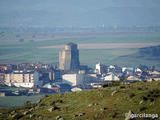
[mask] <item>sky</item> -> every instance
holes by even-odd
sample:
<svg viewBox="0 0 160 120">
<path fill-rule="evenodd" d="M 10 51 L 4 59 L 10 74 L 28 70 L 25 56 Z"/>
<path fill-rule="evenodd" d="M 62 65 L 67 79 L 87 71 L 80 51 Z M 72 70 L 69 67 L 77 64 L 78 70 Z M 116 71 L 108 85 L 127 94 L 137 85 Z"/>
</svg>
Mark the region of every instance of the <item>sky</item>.
<svg viewBox="0 0 160 120">
<path fill-rule="evenodd" d="M 84 26 L 88 26 L 93 27 L 104 24 L 106 26 L 116 26 L 114 25 L 123 26 L 160 26 L 160 0 L 0 0 L 0 26 L 31 26 L 44 27 L 71 26 L 75 27 Z"/>
</svg>

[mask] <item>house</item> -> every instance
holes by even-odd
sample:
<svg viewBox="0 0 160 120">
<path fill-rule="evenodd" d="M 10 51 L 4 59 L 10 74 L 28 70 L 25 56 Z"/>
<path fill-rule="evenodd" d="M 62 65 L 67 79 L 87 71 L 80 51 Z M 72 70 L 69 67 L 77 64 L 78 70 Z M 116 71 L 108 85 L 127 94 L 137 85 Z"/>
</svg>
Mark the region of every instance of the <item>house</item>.
<svg viewBox="0 0 160 120">
<path fill-rule="evenodd" d="M 83 85 L 84 83 L 84 79 L 85 75 L 83 74 L 65 74 L 63 75 L 62 76 L 62 80 L 63 78 L 62 82 L 65 83 L 66 83 L 72 86 Z"/>
<path fill-rule="evenodd" d="M 98 74 L 102 74 L 106 72 L 107 68 L 106 66 L 100 63 L 96 64 L 96 67 L 95 72 Z"/>
<path fill-rule="evenodd" d="M 72 92 L 81 91 L 82 91 L 82 89 L 78 87 L 75 87 L 71 89 Z"/>
<path fill-rule="evenodd" d="M 131 74 L 130 75 L 134 73 L 134 68 L 132 67 L 122 67 L 122 72 L 127 74 Z"/>
<path fill-rule="evenodd" d="M 39 79 L 39 73 L 35 71 L 14 71 L 10 73 L 6 73 L 5 76 L 5 81 L 4 79 L 5 84 L 9 86 L 12 85 L 16 86 L 17 87 L 23 87 L 32 88 L 34 86 L 41 86 L 42 84 L 41 80 L 40 82 Z"/>
<path fill-rule="evenodd" d="M 102 87 L 102 83 L 90 83 L 90 85 L 94 88 L 101 88 Z"/>
<path fill-rule="evenodd" d="M 119 81 L 120 80 L 118 76 L 110 72 L 111 73 L 109 73 L 104 77 L 104 81 Z"/>
<path fill-rule="evenodd" d="M 132 75 L 128 77 L 127 80 L 128 81 L 141 81 L 141 79 L 135 76 L 132 76 Z"/>
<path fill-rule="evenodd" d="M 160 77 L 151 77 L 146 81 L 160 81 Z"/>
<path fill-rule="evenodd" d="M 4 97 L 5 96 L 5 92 L 0 92 L 0 97 Z"/>
<path fill-rule="evenodd" d="M 135 71 L 137 73 L 142 73 L 142 70 L 140 68 L 136 68 Z"/>
</svg>

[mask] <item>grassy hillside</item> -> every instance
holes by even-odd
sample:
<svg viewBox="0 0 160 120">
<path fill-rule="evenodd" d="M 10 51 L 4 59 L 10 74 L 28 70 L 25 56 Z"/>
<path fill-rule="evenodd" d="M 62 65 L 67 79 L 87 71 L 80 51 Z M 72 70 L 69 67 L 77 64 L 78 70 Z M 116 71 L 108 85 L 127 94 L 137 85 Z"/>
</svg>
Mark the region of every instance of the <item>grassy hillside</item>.
<svg viewBox="0 0 160 120">
<path fill-rule="evenodd" d="M 72 120 L 70 119 L 79 120 L 124 120 L 125 116 L 125 113 L 128 113 L 130 109 L 132 112 L 136 114 L 141 113 L 145 113 L 156 114 L 160 115 L 160 109 L 159 111 L 160 105 L 160 82 L 149 82 L 145 83 L 136 83 L 129 85 L 123 85 L 116 87 L 109 87 L 91 90 L 88 90 L 80 92 L 76 92 L 60 94 L 55 95 L 47 96 L 40 101 L 40 102 L 33 104 L 28 103 L 26 106 L 16 108 L 4 109 L 0 109 L 1 117 L 1 119 L 35 119 L 52 120 L 56 120 L 56 118 L 60 120 Z"/>
</svg>

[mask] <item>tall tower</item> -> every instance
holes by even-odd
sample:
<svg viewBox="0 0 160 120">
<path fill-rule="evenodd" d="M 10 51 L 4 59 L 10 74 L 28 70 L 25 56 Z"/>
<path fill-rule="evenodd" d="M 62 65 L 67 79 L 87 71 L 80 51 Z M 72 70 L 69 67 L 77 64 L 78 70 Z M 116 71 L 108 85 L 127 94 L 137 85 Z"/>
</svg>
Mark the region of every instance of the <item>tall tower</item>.
<svg viewBox="0 0 160 120">
<path fill-rule="evenodd" d="M 79 50 L 77 48 L 77 44 L 71 43 L 67 43 L 69 44 L 65 45 L 65 49 L 60 51 L 59 54 L 59 68 L 62 70 L 78 70 L 79 68 L 80 63 L 79 60 Z"/>
</svg>

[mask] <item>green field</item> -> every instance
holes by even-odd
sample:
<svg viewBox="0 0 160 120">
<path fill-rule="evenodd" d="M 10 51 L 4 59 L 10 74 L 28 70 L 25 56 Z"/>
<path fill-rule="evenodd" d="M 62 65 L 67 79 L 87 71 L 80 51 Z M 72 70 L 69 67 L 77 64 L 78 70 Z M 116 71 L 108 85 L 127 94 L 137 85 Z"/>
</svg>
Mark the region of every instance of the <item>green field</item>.
<svg viewBox="0 0 160 120">
<path fill-rule="evenodd" d="M 52 40 L 45 40 L 32 42 L 28 42 L 26 41 L 23 43 L 12 41 L 8 43 L 4 42 L 1 41 L 0 48 L 0 63 L 6 63 L 4 62 L 13 63 L 29 62 L 36 63 L 34 62 L 51 63 L 58 62 L 58 53 L 59 49 L 47 48 L 39 48 L 37 47 L 51 46 L 56 45 L 65 44 L 69 42 L 80 43 L 132 43 L 149 43 L 153 42 L 158 43 L 160 42 L 160 34 L 158 33 L 136 33 L 130 34 L 124 33 L 122 34 L 113 34 L 99 35 L 95 36 L 95 35 L 89 37 L 65 38 L 56 38 Z M 132 55 L 138 51 L 138 49 L 132 49 L 100 49 L 99 50 L 95 49 L 91 50 L 91 49 L 86 50 L 82 49 L 80 51 L 80 60 L 81 64 L 87 64 L 93 67 L 95 63 L 101 62 L 105 64 L 109 64 L 130 65 L 136 65 L 145 63 L 146 64 L 153 65 L 157 65 L 158 63 L 157 61 L 153 61 L 147 60 L 142 59 L 142 60 L 139 59 L 137 64 L 136 57 L 135 59 L 131 58 L 128 58 L 124 60 L 119 59 L 120 56 L 128 55 Z"/>
</svg>

